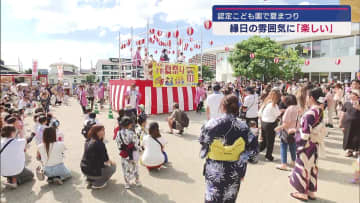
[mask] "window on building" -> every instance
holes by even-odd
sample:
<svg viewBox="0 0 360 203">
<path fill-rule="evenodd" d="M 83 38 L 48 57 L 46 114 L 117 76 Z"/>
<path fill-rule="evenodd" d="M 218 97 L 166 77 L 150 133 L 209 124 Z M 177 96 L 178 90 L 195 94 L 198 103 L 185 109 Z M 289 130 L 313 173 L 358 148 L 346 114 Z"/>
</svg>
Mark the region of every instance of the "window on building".
<svg viewBox="0 0 360 203">
<path fill-rule="evenodd" d="M 349 81 L 347 82 L 351 81 L 351 72 L 342 72 L 340 78 L 342 82 Z"/>
<path fill-rule="evenodd" d="M 303 73 L 303 79 L 309 81 L 310 75 L 308 72 L 304 72 L 306 73 Z"/>
<path fill-rule="evenodd" d="M 313 41 L 312 46 L 312 52 L 313 50 L 312 56 L 313 58 L 322 57 L 330 57 L 331 55 L 331 41 L 329 40 L 321 40 L 317 41 Z"/>
<path fill-rule="evenodd" d="M 321 72 L 320 75 L 320 82 L 325 83 L 327 83 L 329 78 L 329 72 Z"/>
<path fill-rule="evenodd" d="M 357 35 L 356 38 L 356 55 L 360 55 L 360 35 Z"/>
<path fill-rule="evenodd" d="M 342 38 L 333 39 L 332 44 L 333 42 L 332 47 L 334 47 L 333 52 L 332 50 L 333 55 L 331 56 L 335 57 L 346 56 L 351 56 L 355 55 L 355 43 L 353 35 L 352 37 L 348 37 Z"/>
<path fill-rule="evenodd" d="M 306 43 L 301 43 L 296 45 L 294 49 L 297 51 L 300 56 L 306 58 L 310 58 L 311 56 L 312 49 L 311 44 L 311 42 L 304 42 Z"/>
<path fill-rule="evenodd" d="M 341 77 L 340 79 L 340 72 L 332 72 L 331 75 L 333 81 L 335 82 L 340 81 Z"/>
<path fill-rule="evenodd" d="M 111 65 L 103 65 L 103 70 L 111 70 Z"/>
<path fill-rule="evenodd" d="M 311 75 L 311 81 L 315 82 L 319 82 L 320 78 L 320 73 L 318 72 L 312 72 Z"/>
</svg>

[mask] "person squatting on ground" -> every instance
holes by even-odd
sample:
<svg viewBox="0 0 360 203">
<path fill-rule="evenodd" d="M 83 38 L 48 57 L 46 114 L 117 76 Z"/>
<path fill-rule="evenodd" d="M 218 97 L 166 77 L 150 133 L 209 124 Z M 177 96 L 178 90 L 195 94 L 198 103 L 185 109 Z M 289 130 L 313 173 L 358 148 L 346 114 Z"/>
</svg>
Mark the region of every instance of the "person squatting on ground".
<svg viewBox="0 0 360 203">
<path fill-rule="evenodd" d="M 149 134 L 146 134 L 143 139 L 144 152 L 141 158 L 141 162 L 149 171 L 152 169 L 160 169 L 163 165 L 164 164 L 168 163 L 168 157 L 165 151 L 165 146 L 167 142 L 163 136 L 161 136 L 159 128 L 159 124 L 156 122 L 152 122 L 149 126 Z"/>
<path fill-rule="evenodd" d="M 116 166 L 115 162 L 111 161 L 109 158 L 106 147 L 103 141 L 105 136 L 105 130 L 104 126 L 100 125 L 95 125 L 91 127 L 91 128 L 88 134 L 87 139 L 85 143 L 83 156 L 80 165 L 82 173 L 88 178 L 86 180 L 88 184 L 87 187 L 88 188 L 98 189 L 103 188 L 107 185 L 107 182 L 116 171 Z"/>
</svg>

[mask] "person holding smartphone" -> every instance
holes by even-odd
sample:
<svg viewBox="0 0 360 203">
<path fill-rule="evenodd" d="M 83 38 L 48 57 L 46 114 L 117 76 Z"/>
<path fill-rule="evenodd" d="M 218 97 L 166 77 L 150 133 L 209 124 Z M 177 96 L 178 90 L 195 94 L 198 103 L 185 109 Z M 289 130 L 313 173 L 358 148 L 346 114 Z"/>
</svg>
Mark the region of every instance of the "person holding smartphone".
<svg viewBox="0 0 360 203">
<path fill-rule="evenodd" d="M 360 120 L 360 106 L 359 102 L 360 98 L 360 90 L 358 89 L 352 89 L 350 97 L 350 101 L 345 103 L 342 109 L 342 115 L 340 121 L 340 129 L 341 127 L 344 133 L 343 144 L 343 150 L 347 150 L 346 155 L 348 157 L 356 156 L 360 149 L 360 124 L 359 126 Z"/>
</svg>

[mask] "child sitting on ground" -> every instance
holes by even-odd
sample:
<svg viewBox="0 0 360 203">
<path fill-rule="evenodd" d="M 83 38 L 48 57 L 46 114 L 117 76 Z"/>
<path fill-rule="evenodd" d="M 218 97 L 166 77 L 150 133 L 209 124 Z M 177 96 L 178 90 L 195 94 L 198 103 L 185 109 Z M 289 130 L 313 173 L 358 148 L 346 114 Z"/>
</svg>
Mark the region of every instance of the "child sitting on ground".
<svg viewBox="0 0 360 203">
<path fill-rule="evenodd" d="M 135 132 L 137 136 L 140 141 L 140 145 L 142 146 L 142 142 L 143 138 L 146 133 L 146 132 L 145 128 L 147 123 L 147 119 L 146 115 L 140 115 L 138 118 L 138 123 L 135 128 Z"/>
</svg>

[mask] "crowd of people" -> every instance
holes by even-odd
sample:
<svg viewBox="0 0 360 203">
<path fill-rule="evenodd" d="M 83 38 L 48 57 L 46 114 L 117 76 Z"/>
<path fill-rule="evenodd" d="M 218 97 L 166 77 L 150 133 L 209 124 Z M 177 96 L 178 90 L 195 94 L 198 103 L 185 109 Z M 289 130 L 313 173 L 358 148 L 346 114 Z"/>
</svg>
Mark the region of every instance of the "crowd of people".
<svg viewBox="0 0 360 203">
<path fill-rule="evenodd" d="M 278 81 L 265 84 L 259 81 L 246 81 L 198 83 L 194 100 L 197 106 L 196 112 L 205 111 L 206 122 L 201 129 L 199 140 L 201 147 L 201 158 L 205 159 L 203 174 L 206 181 L 205 202 L 235 202 L 242 180 L 245 176 L 248 162 L 254 164 L 259 162 L 259 154 L 264 151 L 265 161 L 274 162 L 273 150 L 276 136 L 280 137 L 280 150 L 281 164 L 277 165 L 276 170 L 291 171 L 290 183 L 296 192 L 290 194 L 293 198 L 303 200 L 316 199 L 318 168 L 318 158 L 325 152 L 324 140 L 327 135 L 327 129 L 337 126 L 333 119 L 338 119 L 338 126 L 344 133 L 343 145 L 345 156 L 357 158 L 354 166 L 356 171 L 352 183 L 360 183 L 360 83 L 357 79 L 348 84 L 322 84 L 307 82 L 298 83 L 294 81 L 288 82 Z M 1 93 L 0 111 L 1 142 L 0 146 L 1 162 L 1 176 L 7 177 L 6 186 L 13 188 L 33 179 L 34 173 L 40 181 L 46 178 L 49 184 L 61 184 L 72 177 L 71 173 L 64 164 L 64 155 L 66 148 L 64 142 L 65 136 L 59 131 L 60 122 L 52 112 L 54 106 L 68 104 L 68 97 L 64 92 L 62 84 L 52 86 L 2 86 Z M 168 167 L 170 164 L 166 149 L 167 142 L 157 122 L 147 122 L 148 115 L 144 113 L 144 107 L 140 102 L 142 96 L 134 83 L 125 93 L 125 108 L 118 111 L 117 123 L 112 137 L 118 148 L 121 161 L 121 167 L 126 189 L 131 188 L 133 183 L 137 186 L 141 186 L 139 165 L 146 167 L 150 172 Z M 97 101 L 102 109 L 106 101 L 106 84 L 81 84 L 74 91 L 85 117 L 84 124 L 80 132 L 84 137 L 84 149 L 79 168 L 86 178 L 88 188 L 99 189 L 104 187 L 117 169 L 114 159 L 108 153 L 105 136 L 105 126 L 95 117 L 94 108 Z M 184 136 L 184 129 L 192 125 L 188 115 L 179 108 L 179 104 L 173 103 L 173 113 L 167 118 L 169 133 Z M 34 171 L 25 167 L 27 145 L 35 143 L 37 150 L 36 157 L 39 165 Z M 29 136 L 24 129 L 25 116 L 33 116 L 34 128 Z M 291 161 L 289 163 L 286 155 L 289 149 Z"/>
<path fill-rule="evenodd" d="M 208 121 L 201 130 L 200 143 L 202 147 L 201 151 L 202 157 L 206 159 L 206 163 L 204 167 L 204 173 L 206 185 L 205 202 L 235 202 L 240 183 L 245 174 L 247 161 L 254 164 L 258 162 L 258 154 L 266 149 L 265 154 L 265 161 L 274 161 L 273 152 L 275 139 L 278 134 L 280 141 L 280 150 L 281 164 L 275 167 L 280 170 L 291 171 L 290 182 L 296 192 L 290 193 L 292 197 L 304 201 L 316 199 L 318 168 L 318 157 L 324 153 L 324 138 L 328 135 L 327 128 L 334 128 L 333 118 L 339 119 L 339 126 L 344 134 L 343 147 L 346 152 L 345 156 L 358 158 L 354 161 L 355 173 L 351 183 L 360 183 L 360 153 L 360 84 L 359 80 L 354 80 L 349 84 L 325 84 L 306 82 L 300 83 L 279 81 L 266 84 L 255 81 L 248 81 L 229 83 L 206 83 L 207 88 L 202 83 L 197 87 L 195 100 L 199 110 L 203 107 L 203 100 L 206 100 L 206 114 Z M 213 89 L 212 94 L 206 97 L 204 89 Z M 288 148 L 291 156 L 291 161 L 288 165 L 287 154 Z M 239 139 L 246 143 L 239 148 Z M 231 177 L 224 175 L 231 173 Z M 233 150 L 236 148 L 241 151 Z"/>
</svg>

